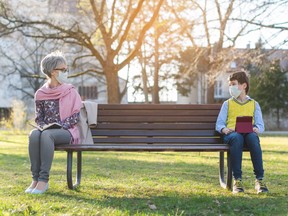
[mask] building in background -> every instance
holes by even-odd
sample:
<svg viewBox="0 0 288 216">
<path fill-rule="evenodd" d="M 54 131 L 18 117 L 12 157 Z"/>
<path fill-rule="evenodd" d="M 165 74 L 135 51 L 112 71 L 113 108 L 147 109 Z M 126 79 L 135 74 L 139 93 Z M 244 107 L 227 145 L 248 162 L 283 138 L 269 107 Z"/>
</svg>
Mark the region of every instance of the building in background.
<svg viewBox="0 0 288 216">
<path fill-rule="evenodd" d="M 73 60 L 82 55 L 90 55 L 79 46 L 71 44 L 66 44 L 60 41 L 47 40 L 43 40 L 25 37 L 20 32 L 16 32 L 0 38 L 0 56 L 1 60 L 0 65 L 0 96 L 1 100 L 0 107 L 0 120 L 9 117 L 12 107 L 12 100 L 20 100 L 24 102 L 27 107 L 28 117 L 30 119 L 34 117 L 34 106 L 33 97 L 35 92 L 45 81 L 45 76 L 40 73 L 40 62 L 43 57 L 49 53 L 56 50 L 60 50 L 64 52 L 67 59 L 70 71 L 69 74 L 69 80 L 78 90 L 83 100 L 87 100 L 94 101 L 98 103 L 107 103 L 107 97 L 105 77 L 92 72 L 76 77 L 75 75 L 84 71 L 88 68 L 97 68 L 98 64 L 94 58 L 78 61 L 77 66 L 73 65 Z M 61 23 L 68 23 L 74 20 L 81 22 L 82 15 L 78 13 L 77 4 L 77 0 L 58 1 L 52 0 L 32 0 L 28 1 L 22 0 L 11 0 L 9 3 L 18 10 L 14 12 L 20 15 L 30 14 L 30 18 L 34 20 L 53 19 Z M 120 88 L 125 88 L 126 84 L 125 80 L 119 78 Z M 124 95 L 122 103 L 128 103 L 127 95 Z M 31 76 L 37 76 L 42 75 L 41 79 L 34 78 Z M 87 29 L 92 28 L 87 22 Z"/>
<path fill-rule="evenodd" d="M 249 53 L 249 52 L 254 50 L 250 49 L 248 46 L 247 49 L 236 49 L 231 52 L 235 53 L 231 55 L 236 57 L 228 63 L 226 68 L 222 71 L 218 71 L 214 81 L 214 97 L 215 103 L 221 103 L 230 97 L 228 83 L 228 79 L 231 74 L 237 71 L 244 71 L 246 66 L 245 62 L 250 59 Z M 177 98 L 178 96 L 177 103 L 180 104 L 203 104 L 207 103 L 207 93 L 208 85 L 210 85 L 207 75 L 202 73 L 198 73 L 194 82 L 193 86 L 190 87 L 189 95 L 185 96 L 178 93 Z M 288 68 L 288 50 L 283 49 L 275 50 L 267 49 L 263 49 L 262 57 L 265 56 L 268 61 L 272 61 L 279 60 L 282 68 Z"/>
</svg>

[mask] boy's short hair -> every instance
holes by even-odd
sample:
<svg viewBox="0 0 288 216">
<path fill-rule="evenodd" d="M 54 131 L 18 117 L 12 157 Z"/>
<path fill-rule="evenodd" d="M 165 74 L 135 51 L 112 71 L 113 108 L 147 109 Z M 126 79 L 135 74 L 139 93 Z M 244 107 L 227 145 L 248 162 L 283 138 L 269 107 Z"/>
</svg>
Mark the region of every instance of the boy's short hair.
<svg viewBox="0 0 288 216">
<path fill-rule="evenodd" d="M 246 73 L 242 71 L 238 71 L 240 72 L 236 72 L 230 75 L 229 77 L 229 81 L 237 80 L 239 84 L 243 84 L 246 83 L 247 85 L 246 89 L 245 90 L 246 94 L 248 94 L 249 90 L 249 79 Z"/>
</svg>

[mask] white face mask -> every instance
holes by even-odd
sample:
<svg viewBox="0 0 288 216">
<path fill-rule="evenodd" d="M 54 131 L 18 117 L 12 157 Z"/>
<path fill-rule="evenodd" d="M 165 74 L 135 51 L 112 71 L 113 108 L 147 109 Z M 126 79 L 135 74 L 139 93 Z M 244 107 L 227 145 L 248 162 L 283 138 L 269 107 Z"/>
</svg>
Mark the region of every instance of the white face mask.
<svg viewBox="0 0 288 216">
<path fill-rule="evenodd" d="M 238 87 L 238 85 L 233 85 L 235 86 L 229 86 L 229 91 L 231 96 L 237 99 L 240 95 L 242 91 L 243 90 L 239 90 Z"/>
<path fill-rule="evenodd" d="M 59 72 L 57 78 L 56 76 L 57 81 L 61 84 L 63 83 L 67 83 L 68 81 L 68 72 Z"/>
</svg>

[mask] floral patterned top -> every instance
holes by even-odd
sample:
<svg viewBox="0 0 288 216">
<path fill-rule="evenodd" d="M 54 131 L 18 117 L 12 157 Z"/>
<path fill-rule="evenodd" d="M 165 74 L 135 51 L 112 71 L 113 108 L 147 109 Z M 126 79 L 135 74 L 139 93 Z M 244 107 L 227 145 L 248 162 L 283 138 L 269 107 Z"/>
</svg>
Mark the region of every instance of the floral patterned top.
<svg viewBox="0 0 288 216">
<path fill-rule="evenodd" d="M 67 130 L 68 129 L 72 128 L 74 125 L 78 123 L 79 119 L 79 114 L 81 113 L 76 113 L 69 117 L 61 121 L 60 117 L 59 108 L 59 99 L 55 99 L 57 100 L 44 100 L 36 101 L 36 115 L 35 122 L 41 127 L 46 124 L 48 124 L 56 122 L 62 125 L 62 128 Z"/>
</svg>

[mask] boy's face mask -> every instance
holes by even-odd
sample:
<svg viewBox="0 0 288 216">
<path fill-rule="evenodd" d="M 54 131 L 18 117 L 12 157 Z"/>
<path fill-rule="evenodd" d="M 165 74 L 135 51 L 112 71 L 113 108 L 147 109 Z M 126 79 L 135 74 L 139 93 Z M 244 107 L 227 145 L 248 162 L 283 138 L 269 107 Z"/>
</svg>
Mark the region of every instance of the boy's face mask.
<svg viewBox="0 0 288 216">
<path fill-rule="evenodd" d="M 229 86 L 229 92 L 231 96 L 237 99 L 240 95 L 242 91 L 243 90 L 238 89 L 238 85 L 232 85 L 234 86 Z"/>
</svg>

